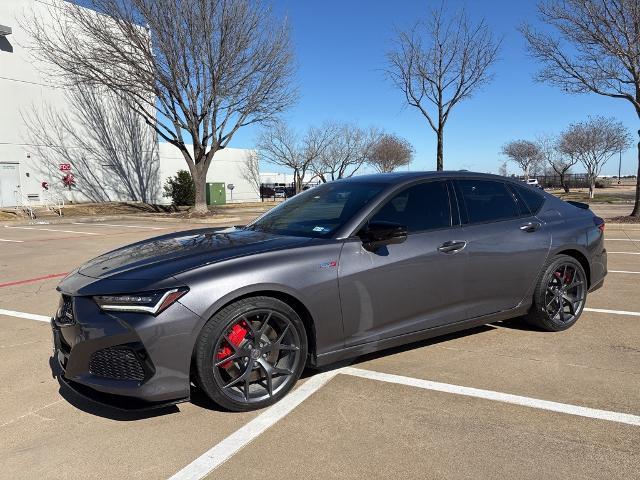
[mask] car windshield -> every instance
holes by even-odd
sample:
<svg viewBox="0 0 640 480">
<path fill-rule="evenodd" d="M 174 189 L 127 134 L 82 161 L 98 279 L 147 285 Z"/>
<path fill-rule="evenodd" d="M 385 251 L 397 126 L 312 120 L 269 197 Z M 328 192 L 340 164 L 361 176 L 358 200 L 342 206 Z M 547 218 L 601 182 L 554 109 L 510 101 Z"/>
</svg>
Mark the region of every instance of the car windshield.
<svg viewBox="0 0 640 480">
<path fill-rule="evenodd" d="M 285 235 L 325 238 L 329 237 L 384 189 L 385 184 L 351 182 L 347 181 L 323 184 L 299 194 L 271 210 L 251 224 L 247 228 Z"/>
</svg>

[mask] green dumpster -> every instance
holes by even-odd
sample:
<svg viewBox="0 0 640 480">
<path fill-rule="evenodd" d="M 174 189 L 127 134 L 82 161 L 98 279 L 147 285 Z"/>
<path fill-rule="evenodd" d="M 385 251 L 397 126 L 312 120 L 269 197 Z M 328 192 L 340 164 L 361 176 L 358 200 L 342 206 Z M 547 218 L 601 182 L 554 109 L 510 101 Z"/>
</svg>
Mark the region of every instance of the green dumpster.
<svg viewBox="0 0 640 480">
<path fill-rule="evenodd" d="M 206 185 L 206 199 L 207 205 L 220 205 L 226 203 L 226 197 L 225 182 L 207 182 Z"/>
</svg>

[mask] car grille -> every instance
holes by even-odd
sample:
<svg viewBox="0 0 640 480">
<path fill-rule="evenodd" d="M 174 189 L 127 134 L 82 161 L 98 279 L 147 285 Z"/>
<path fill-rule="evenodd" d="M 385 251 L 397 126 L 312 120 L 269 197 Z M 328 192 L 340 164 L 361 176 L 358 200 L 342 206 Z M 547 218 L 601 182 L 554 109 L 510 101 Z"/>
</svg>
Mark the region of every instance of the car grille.
<svg viewBox="0 0 640 480">
<path fill-rule="evenodd" d="M 141 362 L 133 349 L 126 347 L 109 347 L 93 353 L 91 357 L 89 367 L 90 373 L 100 377 L 121 380 L 126 380 L 143 381 L 145 378 L 145 371 Z"/>
<path fill-rule="evenodd" d="M 56 319 L 59 324 L 69 324 L 73 323 L 74 319 L 73 305 L 72 298 L 66 295 L 62 295 L 60 302 L 59 308 L 56 317 Z"/>
</svg>

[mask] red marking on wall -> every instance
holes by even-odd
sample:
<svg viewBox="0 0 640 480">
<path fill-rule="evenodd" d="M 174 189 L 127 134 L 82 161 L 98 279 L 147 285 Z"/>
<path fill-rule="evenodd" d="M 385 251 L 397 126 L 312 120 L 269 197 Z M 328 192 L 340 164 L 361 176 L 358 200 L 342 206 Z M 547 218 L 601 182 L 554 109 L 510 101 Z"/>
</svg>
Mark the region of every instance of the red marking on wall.
<svg viewBox="0 0 640 480">
<path fill-rule="evenodd" d="M 0 283 L 0 288 L 6 287 L 23 284 L 31 283 L 60 277 L 67 276 L 68 272 L 52 274 L 45 276 L 22 280 L 15 281 L 4 283 Z"/>
</svg>

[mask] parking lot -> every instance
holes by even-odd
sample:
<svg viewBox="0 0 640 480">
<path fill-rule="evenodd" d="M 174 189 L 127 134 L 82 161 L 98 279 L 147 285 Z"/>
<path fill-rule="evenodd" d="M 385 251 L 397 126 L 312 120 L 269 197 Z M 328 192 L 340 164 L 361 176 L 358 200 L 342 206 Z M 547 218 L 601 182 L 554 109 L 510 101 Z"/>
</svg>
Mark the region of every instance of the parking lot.
<svg viewBox="0 0 640 480">
<path fill-rule="evenodd" d="M 307 371 L 296 390 L 280 403 L 263 411 L 239 414 L 219 411 L 196 391 L 191 402 L 145 414 L 126 414 L 90 404 L 62 389 L 50 372 L 51 334 L 46 318 L 53 313 L 59 300 L 54 288 L 61 277 L 84 261 L 113 248 L 159 234 L 201 226 L 182 222 L 120 222 L 108 223 L 79 222 L 53 225 L 0 225 L 0 434 L 0 478 L 177 478 L 263 479 L 268 478 L 487 478 L 639 478 L 640 466 L 640 225 L 607 225 L 606 236 L 610 272 L 604 287 L 588 297 L 587 310 L 576 325 L 564 333 L 544 333 L 516 321 L 502 322 L 372 355 L 319 372 Z"/>
</svg>

